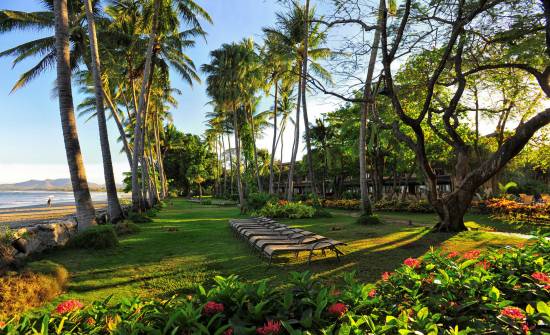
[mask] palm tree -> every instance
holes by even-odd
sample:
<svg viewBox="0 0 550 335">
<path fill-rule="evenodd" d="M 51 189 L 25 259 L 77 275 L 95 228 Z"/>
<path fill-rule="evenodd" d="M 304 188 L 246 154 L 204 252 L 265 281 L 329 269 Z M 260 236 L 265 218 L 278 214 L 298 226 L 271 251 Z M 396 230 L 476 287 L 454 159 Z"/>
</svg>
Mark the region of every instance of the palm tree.
<svg viewBox="0 0 550 335">
<path fill-rule="evenodd" d="M 240 124 L 239 119 L 241 118 L 239 111 L 245 102 L 249 90 L 248 86 L 252 78 L 257 78 L 258 66 L 256 65 L 257 61 L 257 56 L 254 51 L 254 45 L 252 40 L 245 40 L 240 43 L 223 44 L 219 49 L 214 50 L 210 52 L 211 60 L 210 64 L 204 64 L 201 68 L 203 72 L 207 73 L 207 92 L 219 106 L 223 106 L 223 109 L 232 114 L 234 138 L 236 154 L 236 168 L 237 186 L 239 194 L 239 201 L 241 208 L 241 212 L 245 209 L 244 196 L 242 184 L 240 166 L 241 168 Z"/>
<path fill-rule="evenodd" d="M 193 27 L 196 31 L 204 33 L 199 22 L 198 18 L 201 17 L 209 22 L 212 22 L 210 17 L 206 11 L 192 0 L 154 0 L 153 7 L 151 14 L 151 24 L 148 44 L 145 56 L 145 63 L 143 69 L 142 82 L 138 97 L 138 103 L 135 115 L 134 140 L 134 145 L 132 167 L 132 206 L 135 211 L 141 211 L 142 207 L 142 202 L 140 198 L 140 191 L 138 175 L 139 167 L 139 163 L 143 160 L 144 146 L 143 140 L 144 126 L 144 120 L 146 116 L 147 103 L 151 82 L 152 75 L 154 72 L 153 66 L 155 53 L 159 50 L 156 47 L 159 34 L 163 32 L 162 28 L 167 28 L 167 20 L 163 20 L 164 17 L 172 17 L 171 13 L 177 12 L 182 19 Z M 180 69 L 176 66 L 179 72 Z"/>
<path fill-rule="evenodd" d="M 274 99 L 272 112 L 273 126 L 273 136 L 271 154 L 269 168 L 269 194 L 274 194 L 274 163 L 277 146 L 278 133 L 277 135 L 278 125 L 277 119 L 278 113 L 279 83 L 285 76 L 288 77 L 290 69 L 290 59 L 284 57 L 286 55 L 278 50 L 278 41 L 273 38 L 274 34 L 267 34 L 264 48 L 262 50 L 261 60 L 264 62 L 263 67 L 267 76 L 266 86 L 265 88 L 268 92 L 273 86 L 273 91 Z"/>
<path fill-rule="evenodd" d="M 114 176 L 110 149 L 104 105 L 103 90 L 101 79 L 101 69 L 99 51 L 96 32 L 94 14 L 91 0 L 85 0 L 86 15 L 88 23 L 88 29 L 90 49 L 92 61 L 91 66 L 95 88 L 94 86 L 95 95 L 99 133 L 100 143 L 103 161 L 103 166 L 106 190 L 107 192 L 108 214 L 111 222 L 117 222 L 124 216 L 118 199 L 115 179 Z"/>
<path fill-rule="evenodd" d="M 321 30 L 320 23 L 313 23 L 314 10 L 300 6 L 297 2 L 293 2 L 293 9 L 288 13 L 277 13 L 276 28 L 263 28 L 265 34 L 276 41 L 279 51 L 293 60 L 291 71 L 297 79 L 298 89 L 298 103 L 296 107 L 295 129 L 295 133 L 290 168 L 288 176 L 288 190 L 287 199 L 292 201 L 293 193 L 293 177 L 299 144 L 300 130 L 300 111 L 303 106 L 303 98 L 305 95 L 307 73 L 304 73 L 304 65 L 308 66 L 316 75 L 325 80 L 330 80 L 330 74 L 316 61 L 328 57 L 331 53 L 329 49 L 319 47 L 324 43 L 326 36 Z M 314 168 L 309 163 L 310 171 Z M 303 63 L 307 56 L 308 62 Z M 310 180 L 314 176 L 310 174 Z M 307 46 L 307 53 L 304 51 Z"/>
<path fill-rule="evenodd" d="M 95 224 L 95 211 L 90 194 L 80 148 L 74 112 L 71 83 L 71 74 L 69 40 L 69 22 L 67 4 L 67 0 L 54 0 L 55 23 L 55 40 L 57 68 L 57 88 L 64 141 L 74 196 L 76 204 L 78 224 L 78 229 L 85 229 Z"/>
</svg>

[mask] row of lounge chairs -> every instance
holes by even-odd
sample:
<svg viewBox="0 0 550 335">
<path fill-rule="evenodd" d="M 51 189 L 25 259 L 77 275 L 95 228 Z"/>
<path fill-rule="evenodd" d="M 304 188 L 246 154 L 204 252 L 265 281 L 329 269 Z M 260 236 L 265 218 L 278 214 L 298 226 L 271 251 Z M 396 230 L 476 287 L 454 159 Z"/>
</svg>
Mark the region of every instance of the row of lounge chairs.
<svg viewBox="0 0 550 335">
<path fill-rule="evenodd" d="M 308 263 L 309 265 L 315 251 L 321 251 L 322 255 L 326 255 L 326 249 L 335 253 L 339 261 L 339 256 L 344 254 L 336 247 L 346 244 L 308 231 L 296 228 L 291 228 L 272 219 L 261 217 L 256 218 L 230 220 L 230 226 L 235 235 L 247 241 L 260 256 L 267 257 L 270 266 L 275 255 L 285 253 L 295 253 L 296 257 L 302 252 L 309 252 Z"/>
</svg>

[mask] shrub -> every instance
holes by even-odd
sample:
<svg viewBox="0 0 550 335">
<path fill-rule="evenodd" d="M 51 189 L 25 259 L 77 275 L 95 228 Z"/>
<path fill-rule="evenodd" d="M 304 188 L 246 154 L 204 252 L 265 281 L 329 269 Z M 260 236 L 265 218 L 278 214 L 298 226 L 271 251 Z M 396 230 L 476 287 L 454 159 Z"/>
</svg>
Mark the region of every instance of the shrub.
<svg viewBox="0 0 550 335">
<path fill-rule="evenodd" d="M 374 225 L 381 224 L 384 222 L 376 215 L 370 215 L 362 214 L 362 215 L 358 217 L 357 222 L 358 224 L 367 225 Z"/>
<path fill-rule="evenodd" d="M 293 219 L 310 218 L 314 216 L 315 212 L 314 208 L 300 202 L 288 202 L 284 200 L 276 203 L 267 203 L 263 208 L 258 211 L 253 213 L 253 215 L 258 216 L 262 216 L 274 218 L 288 218 Z"/>
<path fill-rule="evenodd" d="M 334 216 L 327 210 L 323 208 L 319 207 L 315 207 L 315 212 L 313 216 L 313 217 L 320 218 L 330 218 Z"/>
<path fill-rule="evenodd" d="M 89 228 L 81 232 L 79 232 L 73 237 L 69 241 L 67 245 L 69 247 L 77 248 L 96 249 L 103 249 L 116 247 L 118 244 L 118 239 L 115 230 L 112 225 L 97 225 Z"/>
<path fill-rule="evenodd" d="M 69 277 L 68 271 L 62 266 L 56 263 L 49 261 L 40 261 L 31 263 L 19 273 L 11 272 L 2 277 L 0 281 L 0 321 L 11 315 L 23 312 L 31 308 L 39 306 L 48 301 L 54 298 L 63 291 L 63 288 L 67 282 Z"/>
<path fill-rule="evenodd" d="M 434 212 L 433 208 L 427 200 L 422 199 L 417 201 L 411 201 L 389 200 L 380 200 L 374 204 L 374 209 L 381 211 L 403 211 L 415 213 L 432 213 Z"/>
<path fill-rule="evenodd" d="M 137 213 L 132 211 L 128 213 L 128 220 L 129 220 L 135 223 L 148 223 L 152 222 L 152 219 L 149 217 L 143 214 Z"/>
<path fill-rule="evenodd" d="M 209 334 L 366 334 L 547 334 L 550 321 L 549 291 L 550 287 L 550 241 L 540 237 L 537 242 L 522 248 L 510 247 L 460 255 L 456 252 L 445 254 L 437 250 L 427 253 L 423 259 L 408 257 L 396 272 L 381 274 L 381 280 L 374 284 L 363 284 L 354 279 L 353 273 L 345 274 L 344 285 L 330 287 L 313 279 L 310 273 L 292 273 L 285 287 L 274 288 L 265 281 L 257 283 L 243 283 L 234 276 L 214 278 L 215 286 L 208 290 L 200 286 L 194 296 L 164 300 L 132 300 L 110 305 L 107 300 L 81 307 L 80 302 L 68 301 L 61 304 L 66 314 L 45 312 L 7 320 L 4 330 L 11 334 L 27 333 L 45 326 L 53 333 L 75 334 L 94 333 L 105 333 L 108 328 L 119 334 L 142 333 L 167 333 Z"/>
<path fill-rule="evenodd" d="M 274 196 L 267 193 L 250 193 L 247 198 L 246 201 L 247 210 L 254 211 L 258 210 L 265 206 L 268 202 L 272 202 L 277 200 L 278 199 Z"/>
<path fill-rule="evenodd" d="M 117 236 L 128 235 L 137 233 L 141 230 L 139 226 L 133 222 L 123 221 L 124 222 L 120 222 L 115 225 L 114 225 Z"/>
<path fill-rule="evenodd" d="M 352 199 L 330 200 L 326 199 L 322 203 L 324 207 L 342 209 L 355 210 L 360 208 L 360 200 Z"/>
<path fill-rule="evenodd" d="M 525 222 L 543 224 L 550 224 L 550 203 L 532 204 L 525 204 L 517 202 L 516 201 L 504 198 L 493 198 L 483 202 L 483 203 L 493 218 L 503 220 L 512 223 L 521 223 Z"/>
</svg>

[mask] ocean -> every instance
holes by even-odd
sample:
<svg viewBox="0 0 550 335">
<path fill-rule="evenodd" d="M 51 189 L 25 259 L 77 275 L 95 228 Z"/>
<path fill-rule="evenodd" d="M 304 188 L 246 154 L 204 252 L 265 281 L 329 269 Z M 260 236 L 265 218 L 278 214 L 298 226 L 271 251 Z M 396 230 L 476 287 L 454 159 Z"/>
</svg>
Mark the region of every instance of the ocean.
<svg viewBox="0 0 550 335">
<path fill-rule="evenodd" d="M 74 204 L 74 197 L 72 192 L 48 191 L 0 191 L 0 209 L 5 208 L 10 208 L 31 206 L 40 205 L 46 205 L 48 198 L 52 198 L 52 205 L 61 204 Z M 106 201 L 107 197 L 105 192 L 91 192 L 92 199 L 95 201 Z"/>
</svg>

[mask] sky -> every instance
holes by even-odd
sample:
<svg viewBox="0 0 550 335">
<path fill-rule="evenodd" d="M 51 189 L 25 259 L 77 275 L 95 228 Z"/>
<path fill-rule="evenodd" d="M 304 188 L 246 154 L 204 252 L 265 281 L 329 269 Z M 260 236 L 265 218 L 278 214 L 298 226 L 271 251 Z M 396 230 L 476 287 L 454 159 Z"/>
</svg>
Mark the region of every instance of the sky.
<svg viewBox="0 0 550 335">
<path fill-rule="evenodd" d="M 22 73 L 36 64 L 37 60 L 21 62 L 12 68 L 13 57 L 1 57 L 0 62 L 0 144 L 0 184 L 18 182 L 30 179 L 69 178 L 63 141 L 57 99 L 52 92 L 55 79 L 55 68 L 49 71 L 26 86 L 14 92 L 10 93 L 12 87 Z M 222 44 L 250 37 L 257 41 L 261 40 L 262 27 L 273 25 L 276 12 L 282 9 L 276 0 L 197 0 L 212 16 L 214 25 L 204 25 L 208 35 L 206 41 L 199 39 L 195 47 L 186 52 L 193 59 L 197 67 L 209 61 L 209 52 Z M 174 85 L 184 93 L 178 97 L 179 105 L 172 112 L 175 125 L 179 130 L 200 135 L 204 130 L 205 113 L 210 110 L 204 84 L 196 84 L 191 87 L 174 76 L 172 80 Z M 89 120 L 85 117 L 78 117 L 78 132 L 87 174 L 89 182 L 103 183 L 103 176 L 96 119 Z M 18 31 L 0 35 L 0 52 L 32 39 L 51 35 L 53 31 Z M 109 121 L 110 140 L 116 180 L 120 183 L 122 179 L 122 173 L 129 170 L 126 159 L 120 152 L 121 145 L 117 141 L 117 131 L 113 121 Z M 36 0 L 18 1 L 0 0 L 0 9 L 27 11 L 41 10 L 40 2 Z M 310 102 L 310 119 L 334 109 L 335 105 L 320 97 L 311 97 Z M 270 147 L 272 133 L 267 131 L 259 141 L 258 147 Z M 78 94 L 78 89 L 72 85 L 75 105 L 81 100 L 82 96 Z M 265 109 L 269 108 L 271 100 L 266 98 L 259 107 Z M 285 161 L 290 155 L 290 150 L 286 150 Z M 285 137 L 292 136 L 289 130 Z"/>
</svg>

